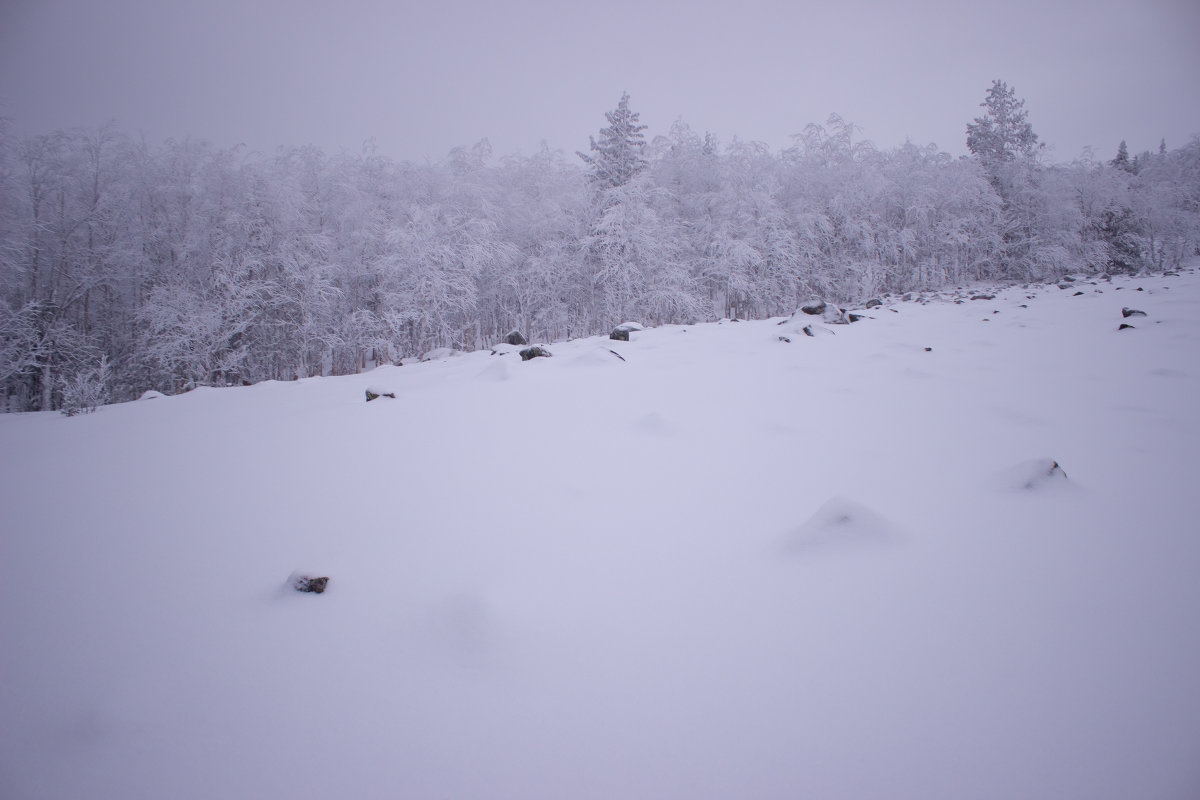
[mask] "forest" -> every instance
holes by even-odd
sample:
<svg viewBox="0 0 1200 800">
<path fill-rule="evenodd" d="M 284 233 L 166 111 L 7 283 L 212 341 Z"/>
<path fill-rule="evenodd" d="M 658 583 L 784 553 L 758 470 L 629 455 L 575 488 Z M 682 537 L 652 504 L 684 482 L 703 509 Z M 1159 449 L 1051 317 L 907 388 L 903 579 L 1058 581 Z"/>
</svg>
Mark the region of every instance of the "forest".
<svg viewBox="0 0 1200 800">
<path fill-rule="evenodd" d="M 1200 140 L 1131 155 L 1122 141 L 1109 159 L 1089 152 L 1069 163 L 1050 163 L 1013 88 L 996 80 L 965 131 L 969 156 L 955 158 L 931 145 L 877 149 L 839 116 L 808 126 L 778 153 L 748 141 L 720 142 L 679 122 L 651 141 L 625 94 L 585 151 L 569 154 L 546 147 L 530 156 L 494 156 L 487 142 L 453 149 L 440 163 L 393 162 L 366 145 L 360 154 L 327 154 L 313 147 L 281 149 L 271 156 L 189 140 L 152 145 L 108 126 L 17 137 L 10 122 L 0 126 L 0 375 L 6 411 L 61 410 L 69 414 L 156 390 L 171 394 L 194 388 L 353 373 L 445 348 L 472 350 L 491 345 L 513 330 L 546 342 L 604 333 L 627 319 L 653 325 L 781 316 L 815 296 L 854 305 L 873 296 L 974 283 L 1049 281 L 1067 274 L 1165 271 L 1200 251 Z"/>
</svg>

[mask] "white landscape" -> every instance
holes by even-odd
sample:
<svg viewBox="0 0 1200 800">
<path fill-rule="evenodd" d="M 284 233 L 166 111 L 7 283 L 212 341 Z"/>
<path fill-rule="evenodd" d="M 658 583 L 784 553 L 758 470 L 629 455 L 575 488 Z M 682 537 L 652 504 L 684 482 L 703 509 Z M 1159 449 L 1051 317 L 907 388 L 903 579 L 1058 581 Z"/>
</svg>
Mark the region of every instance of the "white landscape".
<svg viewBox="0 0 1200 800">
<path fill-rule="evenodd" d="M 922 303 L 891 297 L 855 325 L 826 325 L 817 316 L 648 328 L 619 343 L 602 336 L 545 344 L 554 356 L 526 361 L 487 350 L 355 375 L 217 389 L 115 404 L 73 418 L 50 412 L 0 415 L 0 797 L 27 798 L 1192 798 L 1200 791 L 1200 274 L 1194 261 L 1179 273 L 999 288 L 989 301 L 949 289 Z M 331 577 L 322 595 L 291 591 L 292 572 Z M 396 393 L 364 403 L 368 386 Z"/>
</svg>

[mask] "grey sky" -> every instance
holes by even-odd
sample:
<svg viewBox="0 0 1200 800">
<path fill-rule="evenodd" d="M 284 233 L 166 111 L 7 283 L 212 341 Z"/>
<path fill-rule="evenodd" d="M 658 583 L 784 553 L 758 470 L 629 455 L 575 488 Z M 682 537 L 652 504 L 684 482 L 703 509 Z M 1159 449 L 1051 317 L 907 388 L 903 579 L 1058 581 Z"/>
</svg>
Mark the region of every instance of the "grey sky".
<svg viewBox="0 0 1200 800">
<path fill-rule="evenodd" d="M 965 153 L 965 131 L 993 78 L 1005 79 L 1025 100 L 1030 120 L 1056 160 L 1071 160 L 1089 143 L 1106 159 L 1125 138 L 1132 152 L 1183 143 L 1200 132 L 1200 6 L 1195 0 L 1085 1 L 1013 0 L 1003 3 L 855 0 L 836 2 L 635 2 L 428 0 L 421 2 L 265 0 L 0 0 L 0 112 L 27 133 L 115 120 L 120 128 L 157 142 L 168 137 L 205 138 L 222 147 L 240 143 L 269 154 L 277 145 L 314 143 L 329 151 L 357 151 L 373 136 L 381 153 L 398 159 L 439 160 L 451 147 L 489 138 L 497 155 L 534 152 L 542 141 L 569 152 L 585 148 L 625 90 L 653 137 L 681 118 L 695 130 L 783 147 L 804 125 L 836 113 L 861 127 L 861 136 L 889 149 L 907 139 Z"/>
</svg>

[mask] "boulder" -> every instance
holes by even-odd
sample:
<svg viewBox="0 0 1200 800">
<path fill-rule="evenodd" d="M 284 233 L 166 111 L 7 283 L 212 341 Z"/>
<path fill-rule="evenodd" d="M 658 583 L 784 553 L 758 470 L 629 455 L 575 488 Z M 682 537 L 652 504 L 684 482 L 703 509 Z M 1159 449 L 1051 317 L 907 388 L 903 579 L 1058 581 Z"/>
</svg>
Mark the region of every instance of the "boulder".
<svg viewBox="0 0 1200 800">
<path fill-rule="evenodd" d="M 783 336 L 779 336 L 778 341 L 786 343 L 791 343 L 791 339 L 789 337 Z"/>
<path fill-rule="evenodd" d="M 850 313 L 846 316 L 851 324 L 867 318 L 865 315 Z"/>
<path fill-rule="evenodd" d="M 544 347 L 539 345 L 536 345 L 520 351 L 521 361 L 527 361 L 535 358 L 544 357 L 551 357 L 552 353 Z"/>
<path fill-rule="evenodd" d="M 990 294 L 981 293 L 970 296 L 970 300 L 990 300 L 995 299 L 995 294 Z"/>
<path fill-rule="evenodd" d="M 393 391 L 389 391 L 375 387 L 368 387 L 365 391 L 366 401 L 369 402 L 380 397 L 385 397 L 395 399 L 396 395 Z"/>
<path fill-rule="evenodd" d="M 823 321 L 828 324 L 850 324 L 847 318 L 845 309 L 838 308 L 833 306 L 825 306 L 823 314 Z"/>
<path fill-rule="evenodd" d="M 1122 310 L 1122 314 L 1123 318 L 1136 317 L 1145 317 L 1147 316 L 1146 312 L 1128 307 L 1124 307 Z"/>
<path fill-rule="evenodd" d="M 1126 323 L 1122 323 L 1118 328 L 1118 331 L 1128 329 L 1135 329 L 1134 326 Z"/>
<path fill-rule="evenodd" d="M 812 329 L 811 325 L 802 327 L 802 332 L 809 337 L 814 337 L 814 333 Z"/>
<path fill-rule="evenodd" d="M 624 341 L 629 342 L 629 330 L 619 327 L 614 329 L 610 334 L 610 340 Z"/>
<path fill-rule="evenodd" d="M 821 300 L 813 300 L 800 307 L 799 311 L 805 314 L 816 316 L 823 315 L 826 311 L 827 307 L 825 302 Z"/>
<path fill-rule="evenodd" d="M 527 339 L 517 330 L 512 330 L 504 338 L 505 343 L 512 345 L 527 345 L 528 343 Z"/>
<path fill-rule="evenodd" d="M 865 309 L 869 309 L 883 305 L 881 300 L 877 298 L 872 299 L 867 301 L 865 305 Z"/>
<path fill-rule="evenodd" d="M 316 577 L 294 574 L 290 579 L 291 586 L 296 592 L 320 594 L 324 592 L 330 579 L 328 576 Z"/>
</svg>

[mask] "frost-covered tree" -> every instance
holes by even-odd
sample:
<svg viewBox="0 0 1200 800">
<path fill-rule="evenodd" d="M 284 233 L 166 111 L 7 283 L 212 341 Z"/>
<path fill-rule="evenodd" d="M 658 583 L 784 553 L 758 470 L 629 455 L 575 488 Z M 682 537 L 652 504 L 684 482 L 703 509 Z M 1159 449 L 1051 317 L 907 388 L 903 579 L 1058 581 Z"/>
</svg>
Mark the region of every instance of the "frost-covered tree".
<svg viewBox="0 0 1200 800">
<path fill-rule="evenodd" d="M 990 173 L 1000 164 L 1033 157 L 1038 147 L 1038 138 L 1027 118 L 1028 114 L 1024 109 L 1024 100 L 1017 98 L 1014 90 L 1001 80 L 995 80 L 989 89 L 985 101 L 979 105 L 987 110 L 985 114 L 967 125 L 967 148 L 976 156 Z"/>
<path fill-rule="evenodd" d="M 578 152 L 579 157 L 590 167 L 589 175 L 592 181 L 602 189 L 622 186 L 648 165 L 644 156 L 645 140 L 643 132 L 647 126 L 639 123 L 639 114 L 630 110 L 628 93 L 623 93 L 616 109 L 605 113 L 609 126 L 601 129 L 599 141 L 590 136 L 590 150 L 592 155 Z"/>
<path fill-rule="evenodd" d="M 1117 153 L 1113 160 L 1108 163 L 1115 168 L 1123 170 L 1127 172 L 1132 172 L 1133 168 L 1129 157 L 1127 145 L 1125 140 L 1121 140 L 1118 147 Z"/>
</svg>

